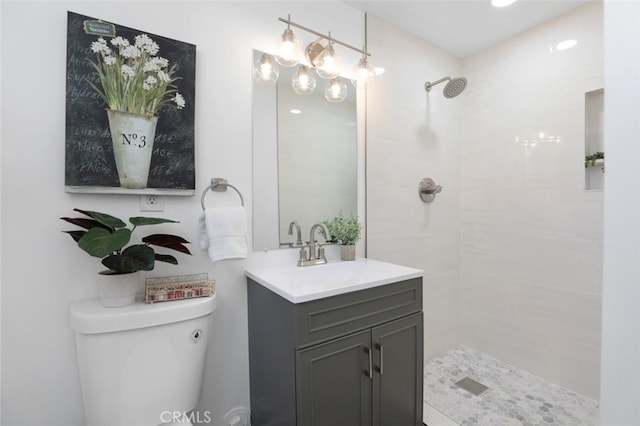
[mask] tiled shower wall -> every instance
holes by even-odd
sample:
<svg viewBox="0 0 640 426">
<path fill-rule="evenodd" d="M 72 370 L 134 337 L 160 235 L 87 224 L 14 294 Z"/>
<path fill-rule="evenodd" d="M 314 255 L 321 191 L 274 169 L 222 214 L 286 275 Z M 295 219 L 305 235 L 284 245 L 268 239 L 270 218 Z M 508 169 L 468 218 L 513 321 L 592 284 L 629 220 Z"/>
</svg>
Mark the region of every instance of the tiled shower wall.
<svg viewBox="0 0 640 426">
<path fill-rule="evenodd" d="M 374 17 L 368 17 L 368 49 L 374 53 L 375 62 L 386 70 L 369 92 L 367 102 L 367 194 L 368 256 L 424 269 L 425 355 L 426 360 L 462 343 L 566 387 L 597 398 L 599 371 L 603 192 L 584 191 L 584 93 L 603 87 L 602 5 L 595 2 L 462 61 Z M 458 98 L 444 99 L 439 85 L 427 94 L 423 88 L 425 81 L 465 75 L 470 85 Z M 421 178 L 431 177 L 444 188 L 431 205 L 422 204 L 416 192 Z M 560 41 L 571 38 L 579 41 L 573 49 L 558 52 L 554 47 Z"/>
<path fill-rule="evenodd" d="M 427 359 L 449 349 L 458 343 L 458 289 L 460 269 L 461 189 L 461 160 L 463 113 L 461 106 L 462 97 L 448 101 L 442 95 L 442 86 L 437 86 L 428 94 L 423 87 L 427 80 L 434 81 L 448 75 L 461 75 L 460 60 L 370 15 L 368 21 L 368 48 L 374 55 L 375 65 L 385 67 L 385 73 L 369 88 L 367 100 L 367 244 L 368 257 L 424 269 L 425 355 Z M 432 204 L 423 204 L 418 195 L 418 184 L 425 177 L 431 177 L 444 188 Z"/>
<path fill-rule="evenodd" d="M 602 4 L 598 2 L 578 9 L 464 61 L 464 71 L 470 82 L 464 101 L 465 132 L 463 148 L 462 235 L 462 268 L 460 296 L 460 338 L 463 343 L 561 385 L 597 399 L 599 387 L 601 287 L 603 230 L 603 192 L 584 190 L 585 93 L 603 87 L 603 51 Z M 563 52 L 555 49 L 556 43 L 568 39 L 578 40 L 577 46 Z"/>
</svg>

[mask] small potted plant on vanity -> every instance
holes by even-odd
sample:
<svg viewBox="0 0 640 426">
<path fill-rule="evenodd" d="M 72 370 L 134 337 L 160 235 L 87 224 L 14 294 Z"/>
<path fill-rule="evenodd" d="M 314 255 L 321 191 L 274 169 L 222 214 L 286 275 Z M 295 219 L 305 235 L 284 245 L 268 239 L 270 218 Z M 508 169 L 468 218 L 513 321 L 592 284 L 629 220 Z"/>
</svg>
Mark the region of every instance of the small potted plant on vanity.
<svg viewBox="0 0 640 426">
<path fill-rule="evenodd" d="M 141 244 L 132 244 L 125 248 L 130 241 L 133 231 L 139 226 L 153 225 L 165 223 L 179 223 L 169 219 L 146 217 L 130 217 L 129 222 L 133 226 L 130 230 L 124 221 L 116 217 L 104 213 L 73 209 L 87 217 L 74 218 L 64 217 L 60 218 L 83 229 L 79 230 L 66 231 L 76 242 L 79 247 L 90 255 L 102 259 L 101 263 L 108 269 L 99 272 L 99 299 L 103 306 L 108 307 L 122 306 L 134 303 L 139 283 L 139 271 L 146 271 L 153 270 L 156 260 L 177 265 L 177 260 L 174 256 L 156 253 L 151 245 L 167 248 L 190 255 L 190 250 L 183 244 L 190 243 L 181 237 L 167 234 L 154 234 L 141 238 Z"/>
<path fill-rule="evenodd" d="M 339 215 L 325 222 L 331 235 L 331 240 L 332 240 L 340 244 L 341 260 L 346 261 L 355 260 L 356 256 L 355 244 L 360 239 L 362 226 L 358 221 L 357 217 L 351 215 L 348 217 L 343 216 L 342 211 Z"/>
</svg>

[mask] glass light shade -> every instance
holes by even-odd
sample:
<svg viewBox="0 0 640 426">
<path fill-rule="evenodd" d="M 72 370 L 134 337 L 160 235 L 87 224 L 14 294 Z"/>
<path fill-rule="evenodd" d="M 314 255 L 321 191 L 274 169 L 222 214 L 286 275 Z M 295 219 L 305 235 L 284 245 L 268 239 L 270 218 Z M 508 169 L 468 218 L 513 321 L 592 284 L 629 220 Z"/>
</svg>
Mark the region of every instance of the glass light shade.
<svg viewBox="0 0 640 426">
<path fill-rule="evenodd" d="M 294 91 L 298 94 L 303 95 L 309 94 L 313 92 L 316 86 L 316 80 L 313 76 L 309 69 L 302 64 L 294 74 L 292 78 L 292 87 Z"/>
<path fill-rule="evenodd" d="M 324 48 L 322 44 L 323 38 L 319 38 L 308 45 L 305 50 L 305 55 L 308 62 L 312 67 L 315 67 L 318 59 Z"/>
<path fill-rule="evenodd" d="M 333 79 L 339 75 L 340 61 L 333 47 L 332 43 L 329 44 L 320 54 L 316 60 L 314 64 L 316 68 L 316 71 L 321 78 L 328 79 Z"/>
<path fill-rule="evenodd" d="M 282 35 L 276 51 L 275 58 L 276 62 L 281 65 L 287 67 L 291 67 L 296 65 L 300 62 L 302 55 L 302 47 L 300 41 L 295 36 L 291 29 L 287 28 Z"/>
<path fill-rule="evenodd" d="M 347 87 L 340 77 L 337 77 L 330 80 L 326 87 L 325 92 L 325 98 L 330 102 L 338 103 L 344 101 L 347 95 Z"/>
<path fill-rule="evenodd" d="M 257 82 L 262 83 L 274 83 L 277 81 L 279 73 L 279 69 L 277 65 L 271 56 L 267 54 L 263 54 L 261 58 L 254 64 L 254 78 Z"/>
<path fill-rule="evenodd" d="M 358 64 L 355 68 L 354 73 L 355 78 L 351 80 L 353 85 L 357 88 L 365 88 L 369 86 L 374 82 L 376 75 L 375 69 L 366 57 L 361 58 Z"/>
</svg>

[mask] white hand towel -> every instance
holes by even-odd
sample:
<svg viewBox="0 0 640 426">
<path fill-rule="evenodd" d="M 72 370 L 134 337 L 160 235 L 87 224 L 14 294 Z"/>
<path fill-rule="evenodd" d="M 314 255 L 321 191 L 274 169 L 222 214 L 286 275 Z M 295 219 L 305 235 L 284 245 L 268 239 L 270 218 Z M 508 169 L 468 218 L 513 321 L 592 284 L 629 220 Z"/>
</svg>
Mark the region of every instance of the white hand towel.
<svg viewBox="0 0 640 426">
<path fill-rule="evenodd" d="M 246 229 L 246 216 L 244 207 L 227 207 L 223 208 L 207 208 L 200 216 L 198 220 L 199 230 L 199 238 L 200 248 L 208 250 L 209 256 L 213 262 L 228 259 L 241 259 L 247 257 Z"/>
</svg>

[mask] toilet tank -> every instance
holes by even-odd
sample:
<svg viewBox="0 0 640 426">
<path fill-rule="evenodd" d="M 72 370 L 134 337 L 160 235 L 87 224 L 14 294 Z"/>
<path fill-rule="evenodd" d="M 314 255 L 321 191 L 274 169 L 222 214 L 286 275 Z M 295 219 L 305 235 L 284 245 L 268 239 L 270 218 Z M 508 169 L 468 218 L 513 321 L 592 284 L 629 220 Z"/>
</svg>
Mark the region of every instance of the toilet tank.
<svg viewBox="0 0 640 426">
<path fill-rule="evenodd" d="M 202 389 L 211 318 L 216 306 L 216 296 L 151 304 L 140 302 L 117 308 L 105 308 L 96 300 L 77 302 L 70 306 L 70 323 L 76 337 L 77 358 L 87 426 L 155 426 L 171 420 L 174 412 L 188 412 L 196 408 Z"/>
</svg>

